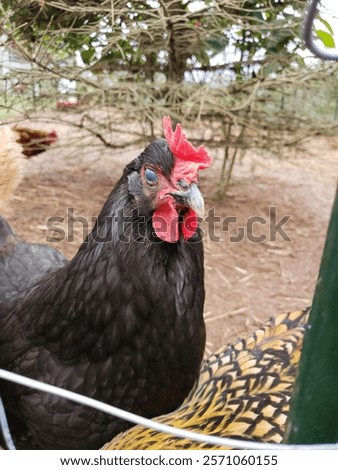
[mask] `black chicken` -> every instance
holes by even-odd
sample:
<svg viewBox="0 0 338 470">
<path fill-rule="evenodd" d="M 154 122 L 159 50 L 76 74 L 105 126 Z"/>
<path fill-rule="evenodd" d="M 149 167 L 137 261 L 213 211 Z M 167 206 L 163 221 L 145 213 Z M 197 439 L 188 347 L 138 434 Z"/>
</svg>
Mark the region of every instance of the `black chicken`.
<svg viewBox="0 0 338 470">
<path fill-rule="evenodd" d="M 180 405 L 191 389 L 198 375 L 205 345 L 205 328 L 203 318 L 204 288 L 203 249 L 197 216 L 203 213 L 203 199 L 197 186 L 199 170 L 211 165 L 211 160 L 203 146 L 196 149 L 188 142 L 179 125 L 172 131 L 170 118 L 164 118 L 165 140 L 159 139 L 150 144 L 137 158 L 127 165 L 121 178 L 108 198 L 91 233 L 69 263 L 57 251 L 45 246 L 27 243 L 16 237 L 7 222 L 2 219 L 0 227 L 0 367 L 101 400 L 147 417 L 151 417 L 172 411 Z M 6 407 L 20 424 L 28 429 L 35 447 L 49 449 L 96 449 L 113 436 L 129 427 L 129 423 L 57 397 L 1 381 L 1 393 Z"/>
</svg>

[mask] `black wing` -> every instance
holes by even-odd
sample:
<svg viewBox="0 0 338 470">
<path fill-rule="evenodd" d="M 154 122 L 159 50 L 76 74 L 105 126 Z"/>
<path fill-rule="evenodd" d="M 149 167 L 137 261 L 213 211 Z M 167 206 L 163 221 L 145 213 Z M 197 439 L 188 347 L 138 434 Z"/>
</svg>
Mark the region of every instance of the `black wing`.
<svg viewBox="0 0 338 470">
<path fill-rule="evenodd" d="M 16 235 L 6 220 L 0 216 L 0 318 L 4 316 L 18 299 L 31 290 L 31 289 L 44 275 L 59 267 L 64 266 L 67 262 L 66 258 L 58 251 L 46 245 L 38 244 L 29 244 L 25 242 Z"/>
</svg>

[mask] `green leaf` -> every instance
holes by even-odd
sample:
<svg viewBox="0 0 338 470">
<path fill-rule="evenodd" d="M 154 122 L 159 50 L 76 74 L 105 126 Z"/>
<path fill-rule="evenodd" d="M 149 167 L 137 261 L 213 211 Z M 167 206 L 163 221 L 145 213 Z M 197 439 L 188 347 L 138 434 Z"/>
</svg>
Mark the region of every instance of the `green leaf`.
<svg viewBox="0 0 338 470">
<path fill-rule="evenodd" d="M 293 39 L 293 37 L 292 32 L 291 32 L 287 29 L 278 29 L 274 31 L 271 31 L 270 35 L 267 39 L 266 44 L 266 48 L 269 53 L 276 54 L 282 53 L 285 48 L 286 44 Z"/>
<path fill-rule="evenodd" d="M 260 21 L 264 21 L 264 19 L 263 14 L 259 11 L 255 11 L 251 13 L 249 13 L 249 16 L 252 16 L 260 20 Z"/>
<path fill-rule="evenodd" d="M 322 18 L 318 18 L 318 19 L 328 30 L 333 37 L 334 33 L 332 26 L 330 25 L 328 21 L 327 21 Z"/>
<path fill-rule="evenodd" d="M 280 71 L 281 67 L 279 63 L 277 62 L 272 62 L 268 64 L 267 64 L 263 67 L 262 68 L 260 73 L 263 74 L 264 77 L 267 77 L 271 75 L 272 74 L 276 74 Z"/>
<path fill-rule="evenodd" d="M 213 38 L 206 41 L 209 46 L 214 50 L 219 52 L 223 50 L 224 49 L 224 45 L 218 40 Z"/>
<path fill-rule="evenodd" d="M 91 60 L 95 53 L 95 48 L 90 48 L 87 50 L 82 50 L 81 53 L 81 57 L 84 63 L 87 65 L 89 64 Z"/>
<path fill-rule="evenodd" d="M 328 33 L 322 30 L 320 30 L 316 29 L 316 34 L 319 40 L 320 39 L 326 48 L 336 48 L 334 39 L 331 34 Z"/>
</svg>

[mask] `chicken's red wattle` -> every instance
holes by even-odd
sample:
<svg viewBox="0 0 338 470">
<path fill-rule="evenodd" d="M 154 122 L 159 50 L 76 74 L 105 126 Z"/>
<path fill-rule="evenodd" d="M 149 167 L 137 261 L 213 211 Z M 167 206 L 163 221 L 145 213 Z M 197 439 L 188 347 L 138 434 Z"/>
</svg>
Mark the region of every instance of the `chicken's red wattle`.
<svg viewBox="0 0 338 470">
<path fill-rule="evenodd" d="M 158 238 L 169 243 L 176 243 L 179 239 L 180 235 L 179 230 L 181 228 L 184 240 L 190 239 L 195 233 L 198 227 L 198 221 L 196 213 L 191 209 L 186 210 L 182 216 L 183 220 L 180 224 L 179 215 L 174 201 L 170 198 L 156 209 L 153 215 L 152 221 L 153 223 L 153 227 Z"/>
</svg>

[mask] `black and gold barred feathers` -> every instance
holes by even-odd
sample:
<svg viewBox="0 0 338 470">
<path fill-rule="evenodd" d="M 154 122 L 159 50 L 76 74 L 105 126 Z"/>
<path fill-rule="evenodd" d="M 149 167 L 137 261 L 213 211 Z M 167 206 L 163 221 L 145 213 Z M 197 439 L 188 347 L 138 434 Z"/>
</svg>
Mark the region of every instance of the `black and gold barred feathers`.
<svg viewBox="0 0 338 470">
<path fill-rule="evenodd" d="M 202 365 L 199 378 L 187 399 L 177 410 L 169 414 L 156 418 L 156 421 L 182 429 L 213 435 L 273 443 L 280 443 L 283 437 L 296 371 L 300 356 L 306 322 L 308 317 L 309 309 L 305 309 L 277 315 L 244 339 L 239 339 L 233 345 L 228 345 L 212 356 Z M 117 436 L 103 449 L 146 449 L 169 450 L 218 448 L 208 444 L 195 442 L 159 432 L 140 426 L 136 426 Z"/>
</svg>

